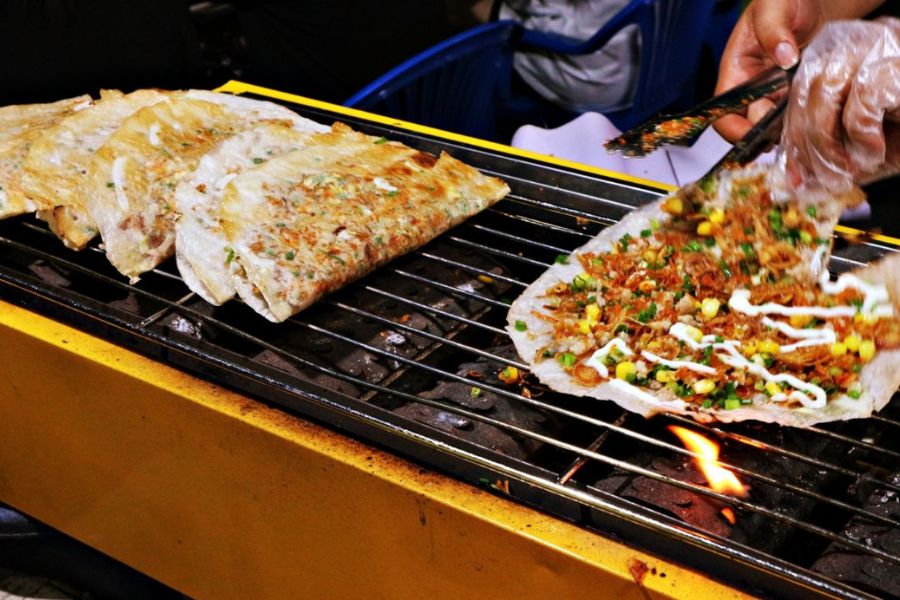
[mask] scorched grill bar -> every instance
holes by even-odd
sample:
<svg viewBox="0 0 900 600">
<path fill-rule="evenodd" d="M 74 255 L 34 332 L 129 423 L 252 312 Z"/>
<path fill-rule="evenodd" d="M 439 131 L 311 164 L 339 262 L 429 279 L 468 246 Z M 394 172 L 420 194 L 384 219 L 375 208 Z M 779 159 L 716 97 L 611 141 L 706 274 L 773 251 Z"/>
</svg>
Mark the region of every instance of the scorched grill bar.
<svg viewBox="0 0 900 600">
<path fill-rule="evenodd" d="M 661 190 L 522 157 L 307 106 L 293 107 L 321 123 L 339 119 L 368 134 L 385 136 L 432 153 L 443 151 L 509 183 L 509 197 L 424 247 L 393 262 L 281 324 L 270 324 L 236 301 L 214 308 L 187 290 L 170 260 L 131 287 L 106 261 L 97 243 L 81 254 L 68 251 L 33 217 L 0 222 L 0 298 L 52 317 L 295 414 L 307 417 L 460 479 L 680 563 L 745 590 L 797 597 L 811 592 L 857 598 L 900 595 L 900 417 L 897 400 L 871 419 L 798 430 L 760 424 L 702 426 L 675 415 L 644 420 L 609 403 L 554 394 L 528 378 L 510 385 L 498 377 L 509 366 L 525 372 L 503 329 L 510 302 L 561 254 L 567 254 L 632 209 L 659 196 Z M 721 444 L 720 462 L 750 488 L 747 497 L 737 498 L 712 491 L 693 465 L 693 457 L 666 428 L 675 424 L 697 431 Z M 839 242 L 832 265 L 837 272 L 860 265 L 896 249 L 874 242 L 850 246 Z"/>
</svg>

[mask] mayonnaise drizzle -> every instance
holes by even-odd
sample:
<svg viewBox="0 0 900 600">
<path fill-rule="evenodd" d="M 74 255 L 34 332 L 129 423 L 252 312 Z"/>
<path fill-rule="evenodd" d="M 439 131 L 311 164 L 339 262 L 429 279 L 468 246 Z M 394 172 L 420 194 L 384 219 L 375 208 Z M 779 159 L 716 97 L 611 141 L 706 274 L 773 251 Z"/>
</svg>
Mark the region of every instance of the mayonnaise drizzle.
<svg viewBox="0 0 900 600">
<path fill-rule="evenodd" d="M 788 324 L 783 322 L 773 320 L 768 317 L 763 317 L 762 323 L 767 326 L 777 330 L 789 337 L 804 340 L 793 344 L 781 345 L 779 353 L 786 353 L 794 351 L 799 348 L 820 345 L 829 345 L 836 342 L 836 335 L 833 329 L 829 328 L 821 328 L 801 329 L 795 328 Z"/>
<path fill-rule="evenodd" d="M 114 161 L 111 174 L 116 197 L 119 205 L 122 210 L 127 210 L 129 207 L 129 202 L 127 197 L 124 192 L 125 183 L 124 168 L 128 158 L 124 156 L 119 156 Z"/>
<path fill-rule="evenodd" d="M 689 336 L 690 326 L 680 322 L 672 325 L 669 333 L 693 349 L 701 349 L 711 346 L 717 350 L 725 350 L 716 354 L 722 362 L 734 367 L 743 369 L 768 381 L 773 381 L 779 383 L 787 383 L 797 389 L 812 395 L 814 400 L 805 394 L 784 395 L 780 400 L 774 400 L 778 395 L 773 396 L 773 400 L 782 401 L 792 397 L 808 408 L 821 408 L 825 406 L 826 394 L 822 388 L 805 382 L 787 373 L 782 373 L 774 375 L 760 365 L 746 359 L 738 350 L 740 343 L 736 340 L 725 340 L 721 342 L 714 342 L 715 336 L 711 335 L 704 335 L 699 343 Z"/>
<path fill-rule="evenodd" d="M 690 334 L 692 327 L 680 322 L 676 322 L 669 328 L 669 333 L 690 347 L 695 350 L 701 350 L 710 346 L 716 349 L 722 349 L 728 347 L 740 346 L 740 342 L 736 340 L 724 340 L 721 342 L 716 342 L 716 335 L 703 335 L 698 343 Z"/>
<path fill-rule="evenodd" d="M 787 383 L 798 390 L 813 395 L 812 399 L 806 394 L 775 394 L 770 398 L 774 401 L 783 401 L 789 398 L 795 399 L 808 408 L 824 408 L 826 404 L 827 394 L 821 387 L 806 382 L 794 376 L 787 373 L 772 374 L 763 366 L 748 360 L 733 348 L 726 348 L 727 354 L 719 354 L 718 357 L 725 363 L 731 366 L 744 369 L 768 382 Z"/>
<path fill-rule="evenodd" d="M 677 369 L 683 367 L 704 374 L 715 374 L 716 370 L 712 367 L 691 361 L 679 360 L 669 360 L 644 350 L 640 354 L 649 361 L 667 366 L 673 369 Z"/>
<path fill-rule="evenodd" d="M 834 282 L 830 282 L 827 271 L 821 275 L 819 283 L 822 289 L 826 294 L 832 295 L 836 295 L 851 287 L 864 292 L 864 299 L 862 307 L 862 312 L 871 312 L 877 305 L 886 304 L 891 308 L 889 304 L 890 299 L 886 287 L 867 283 L 851 273 L 844 273 Z"/>
<path fill-rule="evenodd" d="M 381 177 L 377 177 L 373 179 L 373 183 L 375 187 L 381 190 L 385 191 L 389 193 L 394 193 L 400 190 L 394 186 L 389 182 L 385 179 Z"/>
<path fill-rule="evenodd" d="M 589 366 L 593 367 L 602 377 L 609 377 L 608 367 L 604 364 L 604 360 L 613 348 L 617 348 L 624 356 L 632 356 L 634 353 L 621 338 L 615 337 L 602 347 L 595 351 L 588 359 L 585 363 Z"/>
<path fill-rule="evenodd" d="M 148 133 L 148 138 L 151 145 L 156 146 L 160 145 L 159 131 L 160 131 L 160 123 L 153 123 L 150 127 Z"/>
<path fill-rule="evenodd" d="M 823 318 L 834 317 L 852 317 L 860 310 L 853 306 L 845 305 L 830 307 L 808 306 L 785 306 L 780 304 L 769 302 L 759 305 L 750 304 L 750 289 L 735 289 L 728 302 L 729 309 L 752 316 L 757 316 L 763 314 L 775 314 L 783 316 L 805 315 Z M 879 317 L 888 317 L 893 315 L 893 309 L 891 305 L 879 305 L 875 306 L 869 293 L 863 303 L 863 309 Z"/>
</svg>

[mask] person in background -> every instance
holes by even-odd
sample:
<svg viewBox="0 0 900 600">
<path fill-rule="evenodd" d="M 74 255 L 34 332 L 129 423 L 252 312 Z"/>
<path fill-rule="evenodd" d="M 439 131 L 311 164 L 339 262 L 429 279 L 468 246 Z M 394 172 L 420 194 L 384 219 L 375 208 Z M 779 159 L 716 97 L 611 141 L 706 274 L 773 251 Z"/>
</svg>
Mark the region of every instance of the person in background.
<svg viewBox="0 0 900 600">
<path fill-rule="evenodd" d="M 626 107 L 631 99 L 637 78 L 640 37 L 637 25 L 629 25 L 617 34 L 598 52 L 581 56 L 563 56 L 534 52 L 520 52 L 515 55 L 515 68 L 518 75 L 545 100 L 572 112 L 611 111 Z M 529 29 L 558 34 L 580 40 L 589 38 L 628 4 L 628 0 L 502 0 L 495 4 L 496 18 L 517 20 Z"/>
</svg>

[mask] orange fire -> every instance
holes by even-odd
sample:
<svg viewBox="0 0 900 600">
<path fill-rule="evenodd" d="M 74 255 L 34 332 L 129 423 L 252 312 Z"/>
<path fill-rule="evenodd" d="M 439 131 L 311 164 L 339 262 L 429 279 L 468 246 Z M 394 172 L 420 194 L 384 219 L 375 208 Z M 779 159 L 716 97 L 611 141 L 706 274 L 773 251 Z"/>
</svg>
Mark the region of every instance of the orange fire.
<svg viewBox="0 0 900 600">
<path fill-rule="evenodd" d="M 716 443 L 693 431 L 679 426 L 670 425 L 668 428 L 680 439 L 686 448 L 695 454 L 695 464 L 705 476 L 713 490 L 724 494 L 742 497 L 747 494 L 747 490 L 734 473 L 723 467 L 718 463 L 719 447 Z"/>
<path fill-rule="evenodd" d="M 721 509 L 720 513 L 724 519 L 730 523 L 733 527 L 736 523 L 736 516 L 734 512 L 730 507 L 726 506 Z"/>
</svg>

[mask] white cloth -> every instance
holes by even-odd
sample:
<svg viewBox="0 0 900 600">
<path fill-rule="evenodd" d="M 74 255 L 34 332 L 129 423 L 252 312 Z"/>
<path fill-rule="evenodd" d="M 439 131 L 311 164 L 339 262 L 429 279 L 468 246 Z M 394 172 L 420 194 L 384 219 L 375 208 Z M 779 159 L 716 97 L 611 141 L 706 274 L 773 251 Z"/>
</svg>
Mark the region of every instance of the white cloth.
<svg viewBox="0 0 900 600">
<path fill-rule="evenodd" d="M 642 158 L 626 158 L 619 153 L 609 154 L 603 146 L 606 141 L 617 136 L 621 133 L 612 122 L 599 113 L 588 112 L 555 129 L 546 129 L 526 124 L 517 130 L 511 142 L 512 146 L 666 184 L 679 186 L 696 180 L 729 151 L 731 146 L 711 128 L 704 132 L 692 147 L 665 147 Z"/>
<path fill-rule="evenodd" d="M 628 106 L 632 98 L 639 65 L 640 37 L 638 27 L 631 24 L 619 32 L 604 46 L 596 52 L 588 55 L 562 55 L 543 52 L 517 52 L 514 58 L 514 65 L 519 75 L 544 98 L 566 109 L 576 112 L 618 110 Z M 588 39 L 625 6 L 629 0 L 504 0 L 500 7 L 499 18 L 517 20 L 529 29 L 562 35 L 578 40 Z"/>
</svg>

